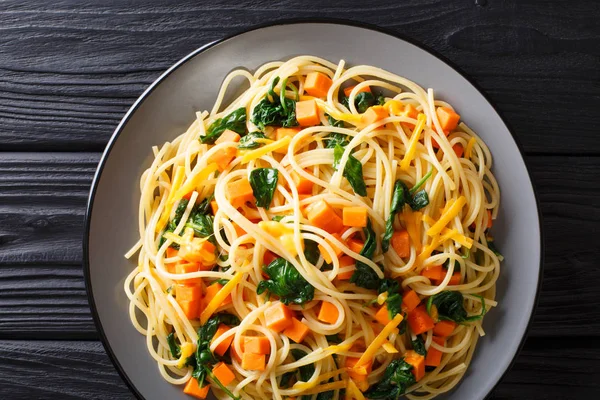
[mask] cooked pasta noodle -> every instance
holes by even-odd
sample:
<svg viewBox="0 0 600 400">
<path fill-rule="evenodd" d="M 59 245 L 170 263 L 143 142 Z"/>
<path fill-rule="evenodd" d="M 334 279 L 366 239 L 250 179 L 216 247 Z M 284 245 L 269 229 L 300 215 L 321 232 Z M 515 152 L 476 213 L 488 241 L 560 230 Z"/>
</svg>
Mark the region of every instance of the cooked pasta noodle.
<svg viewBox="0 0 600 400">
<path fill-rule="evenodd" d="M 210 386 L 216 398 L 287 399 L 305 395 L 313 399 L 376 398 L 405 394 L 412 399 L 429 399 L 454 388 L 466 371 L 483 330 L 482 318 L 488 308 L 495 306 L 495 285 L 499 275 L 501 257 L 494 248 L 489 231 L 499 207 L 499 188 L 491 171 L 492 159 L 489 149 L 448 104 L 410 80 L 373 66 L 337 64 L 312 56 L 299 56 L 284 62 L 269 62 L 252 73 L 239 69 L 227 75 L 211 111 L 199 112 L 187 131 L 153 150 L 154 160 L 140 178 L 139 240 L 125 257 L 137 257 L 137 266 L 126 278 L 124 288 L 130 300 L 129 313 L 134 327 L 142 334 L 163 378 L 173 384 L 187 384 L 184 392 L 202 398 Z M 241 77 L 248 87 L 234 100 L 226 103 L 229 91 Z"/>
</svg>

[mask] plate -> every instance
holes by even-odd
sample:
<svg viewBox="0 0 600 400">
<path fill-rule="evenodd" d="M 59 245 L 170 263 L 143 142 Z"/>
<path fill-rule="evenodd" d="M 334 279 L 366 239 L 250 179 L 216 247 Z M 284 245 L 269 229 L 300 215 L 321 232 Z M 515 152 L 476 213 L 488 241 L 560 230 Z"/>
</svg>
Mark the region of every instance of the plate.
<svg viewBox="0 0 600 400">
<path fill-rule="evenodd" d="M 350 64 L 370 64 L 409 78 L 424 87 L 436 89 L 436 97 L 448 101 L 460 112 L 466 123 L 478 133 L 489 147 L 494 158 L 494 173 L 501 189 L 501 207 L 494 228 L 496 243 L 505 256 L 497 286 L 498 307 L 485 318 L 484 325 L 487 335 L 479 341 L 472 363 L 462 382 L 450 393 L 438 398 L 457 399 L 483 399 L 489 394 L 513 361 L 523 341 L 532 316 L 540 284 L 542 239 L 537 201 L 529 174 L 515 139 L 497 112 L 480 90 L 447 61 L 419 45 L 378 28 L 337 21 L 286 21 L 253 29 L 202 47 L 179 61 L 150 86 L 135 103 L 117 127 L 100 162 L 92 187 L 87 210 L 84 243 L 84 270 L 88 295 L 95 322 L 107 352 L 125 381 L 138 397 L 149 399 L 186 399 L 181 387 L 171 385 L 162 379 L 155 362 L 148 353 L 144 337 L 133 328 L 128 315 L 128 301 L 123 289 L 124 280 L 134 266 L 122 256 L 138 240 L 139 177 L 152 161 L 151 146 L 161 144 L 184 132 L 194 119 L 196 110 L 211 109 L 224 76 L 240 66 L 252 71 L 265 62 L 285 59 L 304 54 L 316 55 L 336 62 L 343 58 Z"/>
</svg>

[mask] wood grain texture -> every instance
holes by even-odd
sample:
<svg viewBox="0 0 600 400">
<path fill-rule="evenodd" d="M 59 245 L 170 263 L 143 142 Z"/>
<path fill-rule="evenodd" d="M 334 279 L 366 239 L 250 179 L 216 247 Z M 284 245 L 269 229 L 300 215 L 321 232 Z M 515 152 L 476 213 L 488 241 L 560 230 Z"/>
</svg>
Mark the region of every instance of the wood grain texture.
<svg viewBox="0 0 600 400">
<path fill-rule="evenodd" d="M 134 399 L 113 367 L 99 342 L 91 341 L 0 341 L 0 398 L 9 398 L 14 400 L 31 399 L 34 392 L 36 398 L 85 399 Z M 550 400 L 585 398 L 594 398 L 600 395 L 600 373 L 596 367 L 600 361 L 600 350 L 591 345 L 591 340 L 574 343 L 564 343 L 557 349 L 554 342 L 546 341 L 526 344 L 516 363 L 496 390 L 491 398 L 497 400 L 511 399 Z M 565 368 L 565 362 L 569 362 L 569 367 Z"/>
<path fill-rule="evenodd" d="M 320 16 L 351 19 L 378 25 L 406 35 L 438 51 L 461 67 L 481 85 L 504 114 L 529 153 L 600 154 L 594 122 L 600 102 L 600 71 L 597 67 L 600 6 L 593 0 L 579 0 L 576 6 L 565 0 L 546 3 L 540 8 L 535 1 L 476 1 L 470 0 L 406 2 L 388 0 L 351 6 L 346 1 L 315 2 L 306 0 L 269 2 L 219 0 L 208 2 L 188 0 L 175 3 L 170 1 L 59 1 L 49 2 L 12 0 L 1 2 L 0 23 L 0 148 L 5 150 L 46 151 L 101 151 L 127 109 L 149 84 L 177 60 L 202 45 L 254 25 L 283 18 L 312 17 L 317 3 Z"/>
<path fill-rule="evenodd" d="M 91 153 L 0 153 L 0 237 L 0 337 L 13 338 L 25 334 L 32 339 L 43 334 L 85 338 L 97 338 L 86 300 L 81 270 L 82 224 L 88 190 L 99 155 Z M 600 158 L 534 156 L 528 158 L 538 190 L 544 219 L 545 243 L 545 274 L 540 302 L 531 332 L 532 337 L 569 335 L 574 336 L 600 335 L 600 311 L 596 305 L 600 300 L 600 293 L 590 282 L 600 282 L 600 271 L 597 267 L 597 255 L 600 251 L 600 243 L 594 234 L 600 221 Z"/>
</svg>

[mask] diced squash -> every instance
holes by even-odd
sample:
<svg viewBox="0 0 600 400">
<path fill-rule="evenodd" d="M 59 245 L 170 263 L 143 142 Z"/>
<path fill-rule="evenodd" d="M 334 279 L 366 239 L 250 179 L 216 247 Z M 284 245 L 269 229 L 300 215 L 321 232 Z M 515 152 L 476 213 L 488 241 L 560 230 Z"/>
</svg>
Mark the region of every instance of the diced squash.
<svg viewBox="0 0 600 400">
<path fill-rule="evenodd" d="M 353 85 L 343 89 L 343 91 L 346 97 L 349 97 L 352 91 L 356 86 L 357 85 Z M 369 86 L 363 86 L 359 91 L 358 89 L 357 94 L 362 92 L 366 92 L 371 93 L 371 90 Z"/>
<path fill-rule="evenodd" d="M 206 290 L 205 301 L 208 304 L 215 296 L 218 292 L 222 290 L 224 286 L 217 282 L 209 285 Z M 232 298 L 231 294 L 229 294 L 218 307 L 233 303 L 232 302 Z"/>
<path fill-rule="evenodd" d="M 300 126 L 312 126 L 320 124 L 319 111 L 315 100 L 307 100 L 305 101 L 300 101 L 296 103 L 296 119 Z"/>
<path fill-rule="evenodd" d="M 336 277 L 337 279 L 342 280 L 348 280 L 351 278 L 355 271 L 355 261 L 352 257 L 348 256 L 343 256 L 339 258 L 340 268 L 348 267 L 352 266 L 354 267 L 350 270 L 345 272 L 340 272 Z"/>
<path fill-rule="evenodd" d="M 362 240 L 352 239 L 348 239 L 347 242 L 347 244 L 350 249 L 351 250 L 356 253 L 360 253 L 364 246 L 364 242 Z"/>
<path fill-rule="evenodd" d="M 266 250 L 263 257 L 263 263 L 264 265 L 268 265 L 275 260 L 280 257 L 274 253 L 268 250 Z"/>
<path fill-rule="evenodd" d="M 166 258 L 172 258 L 178 255 L 178 250 L 171 247 L 167 247 L 166 252 Z M 169 273 L 176 273 L 176 268 L 177 262 L 172 262 L 174 263 L 165 263 L 165 267 Z"/>
<path fill-rule="evenodd" d="M 231 130 L 228 129 L 227 128 L 215 142 L 215 144 L 218 144 L 228 142 L 239 142 L 241 138 L 239 134 Z"/>
<path fill-rule="evenodd" d="M 391 320 L 389 317 L 389 311 L 386 304 L 384 304 L 377 312 L 375 315 L 375 319 L 380 323 L 383 325 L 387 325 Z"/>
<path fill-rule="evenodd" d="M 365 125 L 369 125 L 385 118 L 389 117 L 388 111 L 382 106 L 370 106 L 361 116 L 361 122 Z"/>
<path fill-rule="evenodd" d="M 215 348 L 214 353 L 223 356 L 230 346 L 233 340 L 234 336 L 233 334 L 223 341 Z M 224 324 L 220 324 L 211 342 L 218 338 L 226 332 L 231 329 L 231 328 Z"/>
<path fill-rule="evenodd" d="M 423 378 L 425 374 L 425 360 L 423 355 L 419 354 L 413 350 L 408 350 L 405 354 L 404 358 L 405 362 L 413 366 L 412 372 L 417 382 Z"/>
<path fill-rule="evenodd" d="M 436 265 L 434 266 L 430 266 L 425 268 L 421 271 L 421 275 L 428 278 L 432 281 L 440 281 L 444 279 L 446 274 L 446 270 L 444 269 L 442 265 Z"/>
<path fill-rule="evenodd" d="M 202 296 L 201 289 L 199 285 L 182 285 L 180 284 L 176 286 L 176 299 L 183 301 L 200 301 Z"/>
<path fill-rule="evenodd" d="M 325 247 L 319 244 L 318 247 L 320 252 L 324 259 L 326 263 L 332 263 L 332 259 L 330 254 L 325 248 Z M 334 252 L 336 258 L 340 256 L 343 252 L 340 248 L 338 248 L 335 244 L 328 241 L 326 242 L 333 248 Z M 333 233 L 332 236 L 339 241 L 343 243 L 343 241 L 339 233 Z"/>
<path fill-rule="evenodd" d="M 457 127 L 458 123 L 460 119 L 460 115 L 448 107 L 437 107 L 436 112 L 437 116 L 442 129 L 446 135 Z"/>
<path fill-rule="evenodd" d="M 244 351 L 257 354 L 270 354 L 271 350 L 271 346 L 268 338 L 263 336 L 245 336 L 243 340 L 243 345 Z"/>
<path fill-rule="evenodd" d="M 216 246 L 205 238 L 193 238 L 190 242 L 186 242 L 180 246 L 179 254 L 185 261 L 199 263 L 200 270 L 211 270 L 217 260 L 216 250 Z M 209 268 L 201 268 L 203 266 Z"/>
<path fill-rule="evenodd" d="M 462 145 L 457 143 L 458 144 L 453 145 L 452 148 L 458 158 L 460 158 L 463 156 L 464 150 L 463 146 Z"/>
<path fill-rule="evenodd" d="M 209 300 L 208 297 L 204 300 L 206 305 L 200 316 L 201 324 L 205 324 L 215 311 L 221 306 L 230 302 L 228 300 L 231 296 L 232 291 L 238 286 L 242 279 L 245 273 L 244 271 L 237 271 L 224 287 L 212 296 Z"/>
<path fill-rule="evenodd" d="M 234 147 L 227 147 L 218 151 L 212 156 L 211 161 L 216 163 L 219 171 L 224 171 L 230 163 L 237 155 L 237 149 Z"/>
<path fill-rule="evenodd" d="M 310 209 L 307 209 L 308 213 L 307 218 L 312 225 L 322 229 L 330 233 L 336 233 L 341 231 L 344 227 L 342 218 L 340 218 L 332 207 L 324 200 L 321 200 L 312 205 Z"/>
<path fill-rule="evenodd" d="M 267 327 L 277 332 L 281 332 L 292 324 L 292 311 L 286 306 L 280 302 L 276 302 L 266 309 L 264 313 L 266 324 Z"/>
<path fill-rule="evenodd" d="M 391 243 L 392 247 L 399 256 L 405 258 L 410 256 L 410 241 L 408 232 L 405 229 L 400 231 L 396 231 L 392 234 Z"/>
<path fill-rule="evenodd" d="M 201 266 L 198 262 L 188 262 L 183 260 L 176 263 L 175 268 L 175 274 L 185 274 L 199 271 Z M 185 285 L 197 285 L 201 283 L 201 278 L 194 278 L 190 279 L 184 279 L 186 280 L 180 279 L 178 281 L 179 283 Z"/>
<path fill-rule="evenodd" d="M 415 119 L 417 119 L 419 114 L 419 111 L 411 104 L 406 104 L 403 111 L 401 115 Z M 412 130 L 415 128 L 415 124 L 407 122 L 403 122 L 402 125 L 407 128 Z"/>
<path fill-rule="evenodd" d="M 247 179 L 242 179 L 242 180 L 231 183 L 228 186 L 227 191 L 229 195 L 229 200 L 233 207 L 237 208 L 242 206 L 247 202 L 254 202 L 254 197 L 252 187 Z"/>
<path fill-rule="evenodd" d="M 492 228 L 493 224 L 492 213 L 490 209 L 486 210 L 488 219 L 487 222 L 487 228 Z"/>
<path fill-rule="evenodd" d="M 367 227 L 367 209 L 364 207 L 357 206 L 355 207 L 343 207 L 343 225 L 351 227 Z"/>
<path fill-rule="evenodd" d="M 266 358 L 264 354 L 257 354 L 246 352 L 244 352 L 242 356 L 242 362 L 241 364 L 242 368 L 251 371 L 265 371 Z"/>
<path fill-rule="evenodd" d="M 312 72 L 307 74 L 304 84 L 304 88 L 305 92 L 312 96 L 321 98 L 326 97 L 329 90 L 332 84 L 332 80 L 326 75 L 320 72 Z"/>
<path fill-rule="evenodd" d="M 292 318 L 292 324 L 286 328 L 282 333 L 292 340 L 297 343 L 301 343 L 306 337 L 311 330 L 306 325 L 296 318 Z"/>
<path fill-rule="evenodd" d="M 223 362 L 218 362 L 214 367 L 212 371 L 216 379 L 218 379 L 221 384 L 225 386 L 229 385 L 229 384 L 235 380 L 235 375 L 227 365 Z"/>
<path fill-rule="evenodd" d="M 366 381 L 368 374 L 371 374 L 373 361 L 371 360 L 360 366 L 363 368 L 355 368 L 360 358 L 350 357 L 346 357 L 345 366 L 347 369 L 348 376 L 354 380 L 355 382 Z"/>
<path fill-rule="evenodd" d="M 295 186 L 299 194 L 312 194 L 314 183 L 310 180 L 300 175 L 293 171 L 292 170 L 291 176 Z M 305 170 L 305 172 L 310 173 L 309 171 Z"/>
<path fill-rule="evenodd" d="M 443 353 L 432 346 L 430 346 L 427 352 L 425 359 L 425 366 L 436 367 L 440 365 Z M 441 346 L 444 346 L 445 342 L 444 338 L 440 337 L 433 336 L 432 341 Z"/>
<path fill-rule="evenodd" d="M 462 276 L 460 272 L 454 272 L 449 281 L 448 285 L 460 285 L 461 280 Z M 438 286 L 440 282 L 441 283 L 440 281 L 438 284 Z"/>
<path fill-rule="evenodd" d="M 436 336 L 443 338 L 447 337 L 452 334 L 452 333 L 456 327 L 457 324 L 455 322 L 446 320 L 442 320 L 438 322 L 434 326 L 433 330 L 433 334 Z"/>
<path fill-rule="evenodd" d="M 286 137 L 293 138 L 299 131 L 300 133 L 301 128 L 288 128 L 280 127 L 275 130 L 275 136 L 276 140 L 284 139 Z M 280 147 L 274 150 L 275 153 L 283 154 L 287 154 L 288 150 L 288 146 L 283 146 L 285 147 Z"/>
<path fill-rule="evenodd" d="M 432 329 L 435 325 L 433 319 L 429 315 L 424 305 L 420 305 L 412 311 L 408 313 L 407 320 L 409 326 L 412 332 L 416 335 L 424 333 Z"/>
<path fill-rule="evenodd" d="M 318 316 L 318 318 L 320 321 L 332 324 L 336 323 L 339 317 L 339 311 L 337 307 L 333 304 L 329 302 L 322 301 L 320 310 Z"/>
<path fill-rule="evenodd" d="M 177 301 L 187 319 L 197 319 L 199 316 L 200 300 L 191 301 L 189 300 L 177 300 Z"/>
<path fill-rule="evenodd" d="M 412 311 L 419 305 L 420 301 L 420 300 L 417 294 L 414 290 L 410 290 L 403 295 L 402 307 L 403 311 L 407 312 L 407 313 Z"/>
<path fill-rule="evenodd" d="M 218 205 L 216 201 L 217 200 L 212 200 L 210 203 L 212 214 L 213 212 L 213 216 L 214 214 L 215 216 L 218 211 Z"/>
<path fill-rule="evenodd" d="M 198 382 L 193 376 L 188 381 L 183 390 L 184 393 L 189 395 L 198 399 L 205 399 L 207 396 L 209 391 L 210 385 L 207 385 L 201 388 L 199 387 Z"/>
</svg>

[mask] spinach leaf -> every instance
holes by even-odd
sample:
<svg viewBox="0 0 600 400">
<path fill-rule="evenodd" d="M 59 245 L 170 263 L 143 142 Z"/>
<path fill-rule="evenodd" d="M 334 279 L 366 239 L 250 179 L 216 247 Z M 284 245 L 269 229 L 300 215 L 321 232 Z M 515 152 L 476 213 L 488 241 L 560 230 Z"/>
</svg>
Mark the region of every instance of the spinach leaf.
<svg viewBox="0 0 600 400">
<path fill-rule="evenodd" d="M 377 104 L 383 106 L 386 102 L 385 98 L 382 94 L 378 95 L 376 100 Z"/>
<path fill-rule="evenodd" d="M 300 274 L 292 264 L 283 258 L 277 258 L 263 269 L 271 279 L 260 281 L 257 287 L 257 294 L 261 294 L 266 291 L 279 297 L 280 301 L 286 305 L 291 303 L 302 304 L 312 300 L 314 296 L 314 287 L 307 282 Z"/>
<path fill-rule="evenodd" d="M 336 127 L 341 127 L 343 128 L 345 126 L 343 121 L 337 120 L 328 114 L 326 114 L 326 116 L 330 125 Z"/>
<path fill-rule="evenodd" d="M 355 97 L 355 105 L 359 113 L 364 113 L 370 107 L 376 104 L 376 100 L 374 95 L 370 92 L 359 92 Z"/>
<path fill-rule="evenodd" d="M 295 377 L 296 373 L 295 371 L 291 371 L 283 374 L 280 380 L 279 385 L 281 388 L 286 388 L 290 387 L 292 383 L 292 379 Z"/>
<path fill-rule="evenodd" d="M 430 170 L 410 191 L 407 186 L 400 180 L 396 180 L 392 197 L 390 215 L 386 222 L 386 227 L 384 235 L 382 239 L 382 250 L 385 254 L 389 249 L 390 241 L 393 234 L 393 222 L 397 213 L 401 212 L 405 204 L 409 205 L 413 211 L 420 210 L 429 204 L 429 198 L 427 193 L 424 189 L 414 194 L 412 193 L 419 188 L 431 175 L 432 171 Z"/>
<path fill-rule="evenodd" d="M 189 201 L 189 200 L 184 198 L 180 200 L 180 201 L 176 209 L 174 217 L 167 225 L 166 229 L 163 233 L 159 242 L 159 249 L 163 245 L 166 240 L 164 237 L 164 233 L 170 232 L 174 231 L 181 220 L 182 216 L 186 209 Z M 178 250 L 180 246 L 176 243 L 172 243 L 169 247 L 173 248 Z"/>
<path fill-rule="evenodd" d="M 213 221 L 214 217 L 212 215 L 208 215 L 200 213 L 196 213 L 192 215 L 191 214 L 185 227 L 193 228 L 195 236 L 200 237 L 209 237 L 208 241 L 209 239 L 214 245 L 216 242 L 214 235 Z"/>
<path fill-rule="evenodd" d="M 174 333 L 172 332 L 166 337 L 172 357 L 176 358 L 177 360 L 181 355 L 180 350 L 180 346 L 176 344 Z"/>
<path fill-rule="evenodd" d="M 211 195 L 206 198 L 193 209 L 193 212 L 198 213 L 204 214 L 208 214 L 211 209 L 210 204 L 213 199 L 214 199 L 214 195 Z"/>
<path fill-rule="evenodd" d="M 239 318 L 233 315 L 225 313 L 221 313 L 213 316 L 203 325 L 198 329 L 198 337 L 197 346 L 195 354 L 195 360 L 196 364 L 192 376 L 197 380 L 200 387 L 204 387 L 208 376 L 229 396 L 236 400 L 240 398 L 235 396 L 219 382 L 212 372 L 212 365 L 219 361 L 210 350 L 210 344 L 220 324 L 224 324 L 230 326 L 237 326 L 240 322 Z"/>
<path fill-rule="evenodd" d="M 295 112 L 295 106 L 296 102 L 294 100 L 286 98 L 280 99 L 284 96 L 277 96 L 273 89 L 279 81 L 279 76 L 273 79 L 267 96 L 256 105 L 252 113 L 252 122 L 262 130 L 267 126 L 275 126 L 292 127 L 298 125 Z M 271 96 L 272 100 L 269 99 Z"/>
<path fill-rule="evenodd" d="M 403 359 L 398 359 L 391 362 L 386 369 L 382 378 L 378 383 L 370 387 L 365 393 L 365 397 L 374 400 L 378 399 L 397 400 L 406 392 L 407 388 L 415 383 L 415 379 L 412 373 L 413 367 Z"/>
<path fill-rule="evenodd" d="M 309 364 L 304 366 L 299 367 L 299 371 L 300 379 L 305 382 L 309 381 L 313 374 L 315 369 L 313 364 Z M 293 349 L 290 351 L 296 361 L 297 361 L 308 355 L 307 353 L 301 350 L 297 349 Z"/>
<path fill-rule="evenodd" d="M 251 171 L 249 181 L 251 185 L 256 202 L 256 207 L 263 207 L 268 210 L 270 206 L 277 185 L 278 177 L 278 170 L 271 168 L 258 168 Z"/>
<path fill-rule="evenodd" d="M 375 105 L 376 101 L 375 97 L 372 93 L 368 92 L 359 92 L 354 98 L 354 103 L 356 108 L 359 113 L 363 113 L 371 106 Z M 344 96 L 341 101 L 341 102 L 346 108 L 350 109 L 349 102 L 349 97 Z"/>
<path fill-rule="evenodd" d="M 389 316 L 391 320 L 398 314 L 402 313 L 402 297 L 400 285 L 396 280 L 392 279 L 382 279 L 379 284 L 378 293 L 380 294 L 386 292 L 388 293 L 385 304 L 388 310 Z"/>
<path fill-rule="evenodd" d="M 328 343 L 332 343 L 337 344 L 341 343 L 343 341 L 340 337 L 339 334 L 334 334 L 332 335 L 326 335 L 326 340 L 327 338 Z"/>
<path fill-rule="evenodd" d="M 304 254 L 306 258 L 311 264 L 316 265 L 319 259 L 320 253 L 319 248 L 318 250 L 318 245 L 315 241 L 307 239 L 305 239 L 304 242 L 305 249 L 304 250 Z"/>
<path fill-rule="evenodd" d="M 428 313 L 431 313 L 431 308 L 433 304 L 437 309 L 439 320 L 449 320 L 458 323 L 472 322 L 480 319 L 485 315 L 486 311 L 485 302 L 482 296 L 478 296 L 482 302 L 481 314 L 469 317 L 464 307 L 464 298 L 461 292 L 455 291 L 443 291 L 430 297 L 427 301 L 426 305 Z"/>
<path fill-rule="evenodd" d="M 258 131 L 253 131 L 241 138 L 238 145 L 238 149 L 252 149 L 260 147 L 262 144 L 257 142 L 256 139 L 268 139 L 262 132 Z"/>
<path fill-rule="evenodd" d="M 351 154 L 350 154 L 344 169 L 343 175 L 349 182 L 355 193 L 361 196 L 367 196 L 366 186 L 363 175 L 362 163 Z M 334 149 L 334 161 L 333 165 L 336 170 L 344 152 L 344 148 L 338 144 Z"/>
<path fill-rule="evenodd" d="M 390 211 L 390 215 L 386 221 L 386 227 L 384 235 L 382 239 L 382 250 L 385 254 L 389 249 L 390 241 L 392 237 L 394 231 L 393 226 L 394 219 L 397 213 L 401 212 L 403 208 L 405 203 L 407 203 L 407 198 L 410 202 L 410 197 L 407 186 L 400 180 L 396 180 L 393 191 L 392 196 Z"/>
<path fill-rule="evenodd" d="M 324 138 L 326 141 L 326 148 L 331 148 L 335 149 L 337 145 L 342 146 L 340 147 L 345 147 L 349 142 L 347 138 L 347 135 L 339 133 L 333 132 Z"/>
<path fill-rule="evenodd" d="M 206 132 L 206 136 L 200 136 L 201 143 L 213 144 L 227 128 L 241 135 L 243 135 L 246 131 L 246 108 L 241 107 L 224 117 L 218 119 L 210 125 Z"/>
<path fill-rule="evenodd" d="M 417 338 L 416 339 L 411 341 L 412 346 L 414 351 L 419 354 L 425 356 L 427 355 L 427 350 L 425 349 L 425 345 L 421 337 L 417 336 Z"/>
<path fill-rule="evenodd" d="M 416 211 L 421 209 L 425 207 L 429 204 L 429 198 L 427 193 L 424 189 L 414 194 L 409 204 L 412 209 Z"/>
<path fill-rule="evenodd" d="M 367 289 L 378 289 L 380 280 L 377 274 L 371 267 L 364 263 L 357 260 L 356 263 L 356 269 L 350 279 L 350 282 Z M 376 236 L 374 231 L 373 231 L 370 219 L 367 222 L 367 227 L 363 229 L 365 236 L 365 243 L 360 253 L 363 256 L 368 259 L 372 259 L 377 246 Z"/>
</svg>

